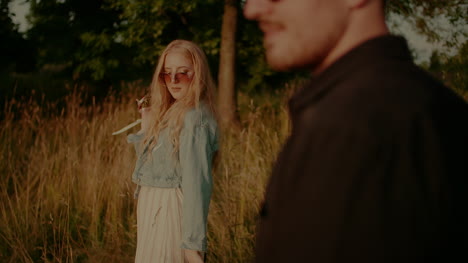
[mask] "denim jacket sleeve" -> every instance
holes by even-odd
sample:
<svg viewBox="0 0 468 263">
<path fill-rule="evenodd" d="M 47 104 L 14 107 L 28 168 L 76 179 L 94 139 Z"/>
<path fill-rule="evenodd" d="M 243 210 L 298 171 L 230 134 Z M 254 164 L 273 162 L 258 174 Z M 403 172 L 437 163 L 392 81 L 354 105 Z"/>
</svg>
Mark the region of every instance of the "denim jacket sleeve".
<svg viewBox="0 0 468 263">
<path fill-rule="evenodd" d="M 207 243 L 206 232 L 208 211 L 212 190 L 212 177 L 211 172 L 213 156 L 218 147 L 217 142 L 217 130 L 216 123 L 213 118 L 203 118 L 201 111 L 193 111 L 186 114 L 184 125 L 181 135 L 179 154 L 182 179 L 183 205 L 182 232 L 182 241 L 181 248 L 202 251 L 206 250 Z"/>
<path fill-rule="evenodd" d="M 145 135 L 143 131 L 141 130 L 135 134 L 129 134 L 127 137 L 127 141 L 128 143 L 132 143 L 134 145 L 137 156 L 141 154 L 143 141 Z"/>
</svg>

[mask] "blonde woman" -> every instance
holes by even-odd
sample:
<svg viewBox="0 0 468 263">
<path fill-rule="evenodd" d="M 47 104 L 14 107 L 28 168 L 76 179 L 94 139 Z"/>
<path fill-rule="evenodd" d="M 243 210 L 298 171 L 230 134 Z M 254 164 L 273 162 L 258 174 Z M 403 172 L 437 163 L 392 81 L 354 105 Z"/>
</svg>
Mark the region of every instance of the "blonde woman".
<svg viewBox="0 0 468 263">
<path fill-rule="evenodd" d="M 207 245 L 206 231 L 208 210 L 212 189 L 212 181 L 211 170 L 213 157 L 218 147 L 218 134 L 214 103 L 214 85 L 204 52 L 191 41 L 175 40 L 166 47 L 158 62 L 151 86 L 151 97 L 150 106 L 140 109 L 142 116 L 142 129 L 137 133 L 128 136 L 128 141 L 134 144 L 138 157 L 132 179 L 137 185 L 135 195 L 138 199 L 137 214 L 137 246 L 135 262 L 177 263 L 182 262 L 196 263 L 202 262 Z"/>
</svg>

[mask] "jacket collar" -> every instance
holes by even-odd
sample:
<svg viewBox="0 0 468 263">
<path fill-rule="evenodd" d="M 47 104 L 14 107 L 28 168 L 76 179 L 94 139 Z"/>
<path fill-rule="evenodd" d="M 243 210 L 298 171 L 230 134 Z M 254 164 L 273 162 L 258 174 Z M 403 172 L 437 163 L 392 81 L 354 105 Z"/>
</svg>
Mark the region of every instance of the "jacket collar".
<svg viewBox="0 0 468 263">
<path fill-rule="evenodd" d="M 307 106 L 315 103 L 321 99 L 331 88 L 343 82 L 347 81 L 356 69 L 362 67 L 368 67 L 385 60 L 395 60 L 412 61 L 412 57 L 406 41 L 403 37 L 388 35 L 384 35 L 366 41 L 345 54 L 317 76 L 315 76 L 300 90 L 291 98 L 289 105 L 291 113 L 297 113 Z"/>
</svg>

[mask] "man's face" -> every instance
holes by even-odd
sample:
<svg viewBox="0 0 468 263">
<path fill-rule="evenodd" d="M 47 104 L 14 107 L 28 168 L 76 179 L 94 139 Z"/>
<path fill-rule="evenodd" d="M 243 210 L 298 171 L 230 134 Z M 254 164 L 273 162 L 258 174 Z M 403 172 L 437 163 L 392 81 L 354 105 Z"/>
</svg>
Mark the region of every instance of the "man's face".
<svg viewBox="0 0 468 263">
<path fill-rule="evenodd" d="M 247 0 L 244 10 L 244 15 L 249 19 L 258 21 L 260 28 L 264 33 L 264 45 L 268 62 L 273 69 L 280 70 L 286 70 L 296 68 L 308 68 L 313 71 L 320 67 L 322 63 L 337 45 L 345 31 L 348 23 L 349 11 L 345 0 Z"/>
</svg>

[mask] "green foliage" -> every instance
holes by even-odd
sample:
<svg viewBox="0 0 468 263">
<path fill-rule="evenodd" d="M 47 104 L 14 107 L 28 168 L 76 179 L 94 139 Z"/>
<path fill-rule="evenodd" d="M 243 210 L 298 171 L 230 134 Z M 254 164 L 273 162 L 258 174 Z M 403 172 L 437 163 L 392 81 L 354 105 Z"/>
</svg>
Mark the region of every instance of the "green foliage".
<svg viewBox="0 0 468 263">
<path fill-rule="evenodd" d="M 153 69 L 162 51 L 168 43 L 175 39 L 187 39 L 195 42 L 204 50 L 208 58 L 213 76 L 217 78 L 221 37 L 221 27 L 223 12 L 223 1 L 204 1 L 200 0 L 187 2 L 182 0 L 173 1 L 155 0 L 106 0 L 107 5 L 111 8 L 120 12 L 118 27 L 118 39 L 121 39 L 123 44 L 137 52 L 133 62 L 140 66 Z M 238 21 L 236 51 L 237 49 L 236 66 L 237 74 L 236 78 L 237 86 L 246 91 L 250 91 L 260 87 L 278 87 L 297 75 L 272 72 L 265 61 L 262 43 L 262 34 L 255 23 L 247 20 L 243 17 L 242 12 L 238 12 Z"/>
<path fill-rule="evenodd" d="M 185 39 L 197 42 L 207 55 L 213 76 L 217 78 L 220 51 L 222 18 L 224 1 L 214 0 L 42 0 L 28 0 L 32 6 L 29 18 L 31 28 L 27 33 L 27 41 L 21 37 L 11 19 L 8 9 L 9 0 L 1 0 L 0 21 L 0 52 L 2 59 L 0 66 L 8 71 L 22 71 L 15 68 L 23 56 L 29 59 L 30 63 L 37 63 L 37 73 L 51 68 L 75 81 L 97 83 L 97 86 L 115 86 L 122 81 L 141 79 L 149 81 L 159 56 L 166 45 L 174 39 Z M 236 49 L 236 84 L 239 89 L 249 92 L 264 88 L 268 89 L 281 87 L 292 79 L 304 77 L 305 73 L 279 73 L 271 70 L 265 60 L 262 42 L 262 35 L 255 22 L 247 21 L 238 11 L 238 19 Z M 468 23 L 468 5 L 462 0 L 441 1 L 437 0 L 392 0 L 387 2 L 387 12 L 401 15 L 432 41 L 441 40 L 440 29 L 430 18 L 445 16 L 454 27 Z M 466 32 L 459 30 L 452 39 L 444 40 L 446 45 L 459 46 L 457 39 Z M 26 41 L 28 49 L 17 49 L 21 45 L 14 41 Z M 237 1 L 239 10 L 245 1 Z"/>
<path fill-rule="evenodd" d="M 387 11 L 391 13 L 395 13 L 400 14 L 407 16 L 415 15 L 419 10 L 423 12 L 421 14 L 427 17 L 434 17 L 445 13 L 454 20 L 461 20 L 468 21 L 467 13 L 465 12 L 468 4 L 463 0 L 396 0 L 398 1 L 392 0 L 393 1 L 387 0 Z"/>
<path fill-rule="evenodd" d="M 111 50 L 113 43 L 112 35 L 107 34 L 105 32 L 97 33 L 86 32 L 80 35 L 80 39 L 86 49 L 78 49 L 75 55 L 75 57 L 77 64 L 73 72 L 77 75 L 88 72 L 94 80 L 102 80 L 108 72 L 116 69 L 119 65 L 119 60 L 114 57 L 109 57 L 105 54 Z"/>
<path fill-rule="evenodd" d="M 4 50 L 10 46 L 11 42 L 15 42 L 18 38 L 19 34 L 16 27 L 13 22 L 10 15 L 8 7 L 10 0 L 0 0 L 0 36 L 2 40 L 0 46 L 1 53 L 3 58 L 9 54 L 8 50 Z M 4 69 L 9 66 L 12 61 L 12 57 L 7 57 L 7 59 L 2 59 L 0 66 L 0 70 Z"/>
<path fill-rule="evenodd" d="M 466 99 L 468 99 L 468 74 L 467 76 L 468 68 L 468 41 L 465 41 L 456 55 L 450 57 L 446 55 L 435 52 L 431 55 L 430 63 L 426 68 L 438 78 L 442 80 L 445 84 L 452 88 L 462 96 Z"/>
<path fill-rule="evenodd" d="M 159 55 L 168 43 L 175 39 L 184 39 L 191 40 L 199 44 L 205 51 L 208 55 L 218 55 L 220 38 L 221 12 L 222 5 L 217 1 L 187 1 L 179 0 L 175 1 L 153 0 L 137 0 L 133 1 L 125 0 L 106 0 L 107 5 L 112 9 L 119 10 L 120 14 L 117 22 L 118 36 L 127 47 L 137 50 L 134 62 L 141 65 L 149 65 L 154 66 Z"/>
<path fill-rule="evenodd" d="M 69 77 L 81 81 L 104 81 L 109 85 L 114 80 L 121 80 L 130 75 L 135 67 L 129 64 L 133 55 L 132 50 L 126 50 L 116 38 L 116 24 L 118 20 L 118 12 L 105 7 L 102 0 L 64 0 L 60 1 L 52 0 L 31 1 L 31 13 L 29 17 L 32 27 L 28 32 L 28 36 L 36 45 L 38 49 L 38 68 L 42 69 L 51 65 L 61 65 L 63 69 L 69 72 Z"/>
<path fill-rule="evenodd" d="M 18 31 L 18 25 L 14 24 L 12 20 L 13 14 L 10 13 L 9 6 L 11 0 L 0 0 L 0 70 L 0 74 L 2 73 L 14 71 L 19 72 L 23 72 L 31 70 L 31 64 L 33 64 L 33 56 L 34 50 Z"/>
<path fill-rule="evenodd" d="M 441 41 L 448 46 L 455 46 L 459 44 L 457 39 L 461 36 L 466 38 L 468 33 L 463 31 L 457 30 L 452 30 L 452 37 L 449 39 L 444 39 L 440 33 L 443 31 L 437 24 L 437 19 L 443 17 L 447 18 L 452 28 L 463 28 L 468 22 L 468 3 L 464 0 L 403 0 L 393 1 L 387 0 L 386 12 L 403 16 L 410 21 L 410 22 L 418 32 L 426 36 L 428 40 L 435 42 L 436 41 Z"/>
</svg>

